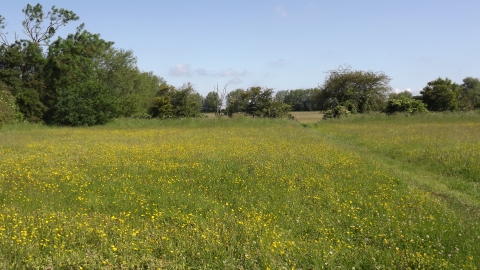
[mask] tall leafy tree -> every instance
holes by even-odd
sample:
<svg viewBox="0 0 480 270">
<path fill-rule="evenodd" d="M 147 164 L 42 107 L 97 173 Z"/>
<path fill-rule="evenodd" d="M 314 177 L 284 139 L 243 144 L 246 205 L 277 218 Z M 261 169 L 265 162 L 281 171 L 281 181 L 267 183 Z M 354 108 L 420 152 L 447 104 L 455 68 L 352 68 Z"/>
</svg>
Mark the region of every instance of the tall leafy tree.
<svg viewBox="0 0 480 270">
<path fill-rule="evenodd" d="M 459 97 L 459 101 L 460 107 L 463 110 L 480 109 L 480 81 L 478 78 L 468 77 L 463 80 L 463 84 L 461 85 L 461 89 Z"/>
<path fill-rule="evenodd" d="M 428 82 L 427 86 L 420 92 L 423 101 L 427 106 L 430 111 L 446 111 L 448 110 L 453 111 L 458 109 L 459 105 L 459 101 L 458 99 L 461 88 L 458 84 L 454 83 L 448 78 L 443 79 L 439 78 L 433 81 Z"/>
<path fill-rule="evenodd" d="M 28 38 L 21 39 L 15 32 L 15 38 L 14 42 L 10 42 L 7 37 L 8 33 L 4 32 L 6 24 L 5 18 L 0 15 L 0 78 L 10 89 L 15 98 L 20 111 L 27 120 L 35 122 L 42 120 L 43 115 L 47 108 L 42 101 L 44 97 L 46 87 L 44 81 L 44 76 L 43 69 L 46 62 L 41 46 L 45 46 L 49 44 L 50 40 L 56 33 L 59 28 L 67 24 L 71 21 L 75 21 L 80 18 L 73 12 L 65 9 L 59 9 L 53 6 L 50 11 L 45 14 L 43 7 L 39 4 L 33 6 L 28 4 L 22 11 L 26 19 L 22 20 L 23 32 Z"/>
<path fill-rule="evenodd" d="M 196 117 L 200 116 L 202 102 L 202 98 L 196 91 L 191 83 L 187 83 L 183 85 L 183 86 L 176 90 L 171 99 L 171 103 L 174 107 L 175 115 L 178 117 Z"/>
<path fill-rule="evenodd" d="M 43 69 L 45 61 L 42 51 L 39 46 L 29 41 L 24 41 L 9 45 L 0 45 L 0 80 L 4 82 L 11 90 L 11 92 L 15 99 L 20 111 L 27 120 L 34 122 L 41 121 L 46 108 L 41 101 L 41 97 L 44 93 L 45 87 L 43 75 Z"/>
<path fill-rule="evenodd" d="M 108 87 L 100 78 L 98 70 L 99 64 L 113 44 L 104 40 L 97 34 L 93 34 L 83 29 L 83 25 L 78 28 L 76 33 L 70 35 L 65 39 L 60 38 L 54 42 L 49 47 L 47 68 L 48 87 L 49 91 L 45 98 L 45 103 L 48 104 L 49 110 L 45 120 L 49 123 L 77 126 L 82 125 L 93 125 L 106 123 L 116 115 L 116 110 L 114 93 Z"/>
<path fill-rule="evenodd" d="M 197 93 L 191 83 L 186 83 L 178 89 L 172 86 L 165 84 L 161 85 L 156 95 L 153 99 L 150 107 L 148 111 L 152 117 L 163 118 L 178 117 L 176 118 L 192 117 L 196 117 L 200 116 L 201 108 L 203 99 L 200 94 Z"/>
<path fill-rule="evenodd" d="M 226 111 L 229 116 L 231 116 L 236 113 L 243 112 L 245 112 L 249 103 L 250 97 L 250 92 L 246 91 L 240 88 L 230 92 L 226 95 Z"/>
<path fill-rule="evenodd" d="M 220 103 L 220 98 L 218 93 L 214 91 L 210 91 L 212 92 L 209 92 L 203 101 L 202 111 L 207 112 L 216 112 Z"/>
<path fill-rule="evenodd" d="M 318 97 L 322 103 L 321 106 L 324 109 L 331 109 L 337 106 L 343 106 L 352 112 L 364 113 L 372 111 L 381 111 L 385 106 L 387 95 L 391 90 L 389 83 L 391 78 L 382 72 L 355 70 L 348 67 L 339 67 L 338 69 L 327 71 L 328 76 L 323 84 L 322 89 Z"/>
</svg>

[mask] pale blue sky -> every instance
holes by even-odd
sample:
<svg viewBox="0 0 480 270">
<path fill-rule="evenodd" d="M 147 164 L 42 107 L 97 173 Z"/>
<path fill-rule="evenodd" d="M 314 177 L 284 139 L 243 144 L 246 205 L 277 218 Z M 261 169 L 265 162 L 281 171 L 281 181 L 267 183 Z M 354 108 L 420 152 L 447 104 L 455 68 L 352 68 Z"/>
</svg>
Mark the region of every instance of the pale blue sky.
<svg viewBox="0 0 480 270">
<path fill-rule="evenodd" d="M 144 71 L 151 71 L 165 79 L 170 84 L 178 86 L 190 81 L 204 97 L 218 83 L 222 89 L 226 83 L 228 91 L 257 85 L 280 90 L 315 87 L 323 82 L 327 71 L 342 65 L 350 65 L 353 69 L 383 71 L 392 78 L 391 87 L 400 90 L 411 89 L 415 95 L 430 81 L 440 77 L 447 77 L 458 83 L 468 76 L 480 78 L 480 0 L 408 0 L 398 1 L 378 0 L 296 1 L 256 0 L 204 0 L 157 1 L 149 0 L 123 1 L 101 0 L 83 0 L 55 1 L 50 0 L 40 2 L 47 11 L 53 6 L 73 10 L 81 19 L 64 28 L 59 34 L 64 37 L 83 22 L 91 33 L 100 33 L 103 40 L 114 41 L 117 48 L 131 49 L 137 57 L 139 68 Z M 7 18 L 10 40 L 14 31 L 21 35 L 22 8 L 28 3 L 33 5 L 37 3 L 23 0 L 0 0 L 0 14 Z"/>
</svg>

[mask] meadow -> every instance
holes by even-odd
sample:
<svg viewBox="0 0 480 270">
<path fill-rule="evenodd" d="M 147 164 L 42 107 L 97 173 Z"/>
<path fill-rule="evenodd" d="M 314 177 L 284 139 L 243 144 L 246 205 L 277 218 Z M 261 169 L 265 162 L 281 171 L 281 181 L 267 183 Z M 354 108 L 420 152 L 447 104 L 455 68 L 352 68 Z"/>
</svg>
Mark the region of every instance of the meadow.
<svg viewBox="0 0 480 270">
<path fill-rule="evenodd" d="M 480 216 L 478 180 L 475 175 L 480 171 L 479 154 L 480 115 L 470 115 L 466 117 L 449 116 L 429 119 L 425 117 L 363 118 L 335 121 L 325 121 L 307 126 L 294 121 L 240 118 L 165 120 L 118 120 L 106 126 L 78 128 L 63 128 L 23 125 L 0 128 L 0 268 L 65 269 L 152 269 L 353 269 L 393 268 L 398 269 L 475 269 L 480 267 Z"/>
</svg>

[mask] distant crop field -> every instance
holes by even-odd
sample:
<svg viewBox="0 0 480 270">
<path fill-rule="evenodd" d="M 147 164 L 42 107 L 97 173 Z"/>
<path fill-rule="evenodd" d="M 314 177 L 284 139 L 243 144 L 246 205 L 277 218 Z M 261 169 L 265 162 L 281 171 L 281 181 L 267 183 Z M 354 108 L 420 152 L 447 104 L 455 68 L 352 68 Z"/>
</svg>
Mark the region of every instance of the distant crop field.
<svg viewBox="0 0 480 270">
<path fill-rule="evenodd" d="M 322 120 L 323 116 L 323 115 L 321 112 L 317 111 L 295 111 L 289 113 L 294 116 L 297 121 L 303 124 L 309 124 L 316 123 Z"/>
<path fill-rule="evenodd" d="M 368 130 L 361 124 L 352 123 L 352 137 L 338 135 L 350 125 L 342 121 L 325 121 L 313 128 L 304 128 L 294 121 L 242 118 L 221 119 L 150 120 L 121 120 L 107 126 L 84 128 L 55 128 L 41 127 L 0 129 L 0 268 L 81 269 L 153 268 L 172 269 L 319 269 L 323 268 L 360 269 L 388 268 L 473 269 L 480 267 L 480 218 L 462 211 L 475 212 L 476 193 L 469 191 L 468 207 L 451 205 L 449 201 L 420 185 L 414 185 L 408 171 L 401 173 L 384 160 L 383 152 L 368 152 L 359 146 L 388 148 L 378 135 L 369 139 Z M 477 120 L 465 120 L 462 141 L 476 148 Z M 386 130 L 395 130 L 409 127 L 411 134 L 421 133 L 416 126 L 405 123 L 387 123 Z M 437 120 L 436 130 L 450 130 L 449 124 Z M 424 144 L 425 159 L 438 160 L 428 151 L 429 144 Z M 470 183 L 479 182 L 466 174 L 463 178 Z M 477 170 L 479 165 L 471 164 L 472 170 Z"/>
<path fill-rule="evenodd" d="M 303 124 L 309 124 L 316 123 L 321 120 L 322 120 L 323 116 L 322 112 L 316 111 L 291 111 L 293 112 L 288 112 L 293 116 L 294 116 L 297 121 Z M 205 113 L 204 115 L 209 118 L 215 118 L 215 113 Z"/>
</svg>

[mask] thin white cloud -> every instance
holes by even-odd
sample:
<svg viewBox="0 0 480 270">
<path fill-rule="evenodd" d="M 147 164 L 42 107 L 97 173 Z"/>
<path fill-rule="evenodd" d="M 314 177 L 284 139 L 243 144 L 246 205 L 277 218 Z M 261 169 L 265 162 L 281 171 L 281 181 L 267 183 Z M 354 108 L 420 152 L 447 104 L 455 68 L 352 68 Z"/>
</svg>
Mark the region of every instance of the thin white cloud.
<svg viewBox="0 0 480 270">
<path fill-rule="evenodd" d="M 169 70 L 169 74 L 173 76 L 187 76 L 191 75 L 191 72 L 190 65 L 186 64 L 176 64 L 176 65 L 171 67 Z"/>
<path fill-rule="evenodd" d="M 243 82 L 240 78 L 236 77 L 228 81 L 228 84 L 239 84 Z"/>
<path fill-rule="evenodd" d="M 285 62 L 286 61 L 282 58 L 283 59 L 279 59 L 275 61 L 269 61 L 268 63 L 273 66 L 278 66 L 276 67 L 282 66 Z"/>
<path fill-rule="evenodd" d="M 209 74 L 209 72 L 205 69 L 201 68 L 196 70 L 195 69 L 195 73 L 198 75 L 203 76 L 208 76 Z"/>
<path fill-rule="evenodd" d="M 247 71 L 245 70 L 241 71 L 241 72 L 233 70 L 229 68 L 230 69 L 223 70 L 219 72 L 218 71 L 218 75 L 222 77 L 239 76 L 243 76 L 247 74 Z"/>
<path fill-rule="evenodd" d="M 246 70 L 240 71 L 234 70 L 229 68 L 227 69 L 214 71 L 210 71 L 203 68 L 198 68 L 200 69 L 196 69 L 194 73 L 197 75 L 202 76 L 221 77 L 234 77 L 243 76 L 247 75 L 248 72 Z"/>
<path fill-rule="evenodd" d="M 288 14 L 283 6 L 284 5 L 279 5 L 281 6 L 276 7 L 275 12 L 276 10 L 276 13 L 285 18 L 288 17 Z"/>
</svg>

